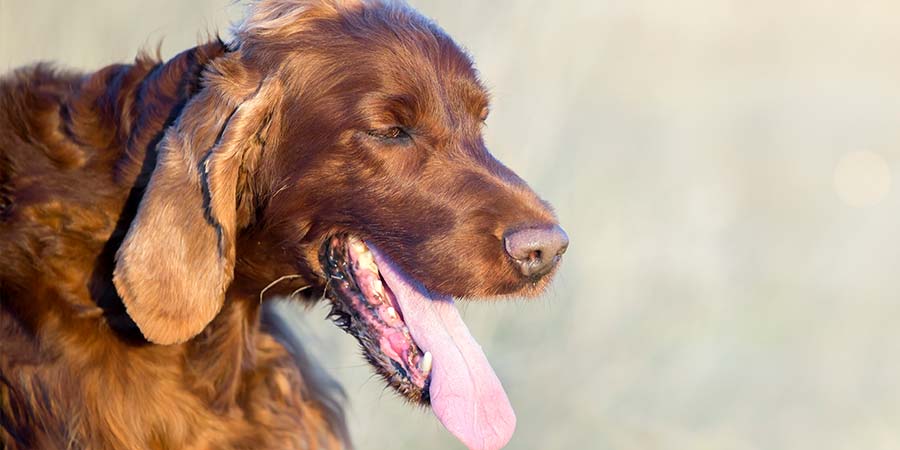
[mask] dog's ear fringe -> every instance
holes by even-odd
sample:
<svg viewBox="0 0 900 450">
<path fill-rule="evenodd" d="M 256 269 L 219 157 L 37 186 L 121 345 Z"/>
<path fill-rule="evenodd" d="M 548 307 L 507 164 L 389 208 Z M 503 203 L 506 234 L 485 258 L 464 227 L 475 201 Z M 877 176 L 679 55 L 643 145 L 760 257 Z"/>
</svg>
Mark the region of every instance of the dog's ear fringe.
<svg viewBox="0 0 900 450">
<path fill-rule="evenodd" d="M 251 137 L 267 126 L 279 97 L 277 83 L 262 80 L 261 76 L 248 72 L 240 62 L 239 51 L 212 62 L 204 75 L 204 88 L 188 104 L 175 124 L 168 130 L 158 149 L 157 163 L 135 218 L 117 254 L 113 281 L 131 317 L 149 341 L 165 345 L 185 342 L 201 332 L 218 313 L 224 303 L 226 291 L 232 280 L 235 260 L 235 241 L 239 222 L 237 205 L 241 173 L 253 173 L 246 165 L 257 163 L 260 141 Z"/>
</svg>

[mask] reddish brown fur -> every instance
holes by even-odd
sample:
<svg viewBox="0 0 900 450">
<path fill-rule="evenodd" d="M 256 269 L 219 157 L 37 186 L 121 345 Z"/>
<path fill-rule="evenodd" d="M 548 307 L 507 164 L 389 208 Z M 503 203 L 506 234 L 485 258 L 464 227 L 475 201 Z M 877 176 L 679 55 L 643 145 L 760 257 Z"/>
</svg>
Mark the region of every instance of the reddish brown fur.
<svg viewBox="0 0 900 450">
<path fill-rule="evenodd" d="M 304 355 L 298 340 L 266 306 L 260 306 L 260 291 L 285 274 L 300 274 L 266 291 L 271 298 L 310 285 L 310 299 L 318 299 L 325 284 L 317 256 L 325 239 L 336 232 L 351 232 L 374 243 L 433 291 L 460 296 L 537 293 L 546 282 L 522 279 L 499 244 L 506 229 L 557 223 L 551 212 L 518 177 L 491 157 L 481 141 L 480 125 L 488 101 L 468 59 L 440 30 L 401 4 L 328 0 L 264 0 L 254 5 L 230 47 L 217 40 L 184 52 L 164 64 L 146 56 L 87 75 L 59 72 L 42 65 L 16 71 L 0 83 L 0 448 L 84 448 L 271 449 L 339 447 L 347 438 L 337 390 Z M 411 140 L 384 140 L 368 133 L 397 126 L 410 130 Z"/>
</svg>

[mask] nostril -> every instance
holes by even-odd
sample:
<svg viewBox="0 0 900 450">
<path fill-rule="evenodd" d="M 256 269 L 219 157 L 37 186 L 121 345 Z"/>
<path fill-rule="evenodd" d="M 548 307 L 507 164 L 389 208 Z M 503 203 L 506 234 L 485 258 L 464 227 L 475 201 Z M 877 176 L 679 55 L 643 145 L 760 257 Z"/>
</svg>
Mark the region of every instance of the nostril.
<svg viewBox="0 0 900 450">
<path fill-rule="evenodd" d="M 507 253 L 520 270 L 523 275 L 529 277 L 540 277 L 550 272 L 558 262 L 561 256 L 567 249 L 569 242 L 566 234 L 559 225 L 550 227 L 528 228 L 507 232 L 504 238 L 504 245 Z"/>
</svg>

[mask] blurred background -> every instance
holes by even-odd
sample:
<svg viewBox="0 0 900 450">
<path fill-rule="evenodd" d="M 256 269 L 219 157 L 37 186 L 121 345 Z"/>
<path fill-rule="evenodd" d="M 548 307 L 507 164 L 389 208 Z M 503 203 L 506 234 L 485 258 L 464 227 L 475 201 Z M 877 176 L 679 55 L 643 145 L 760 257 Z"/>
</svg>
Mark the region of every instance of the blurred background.
<svg viewBox="0 0 900 450">
<path fill-rule="evenodd" d="M 895 184 L 900 162 L 900 4 L 894 0 L 864 1 L 569 0 L 554 2 L 528 0 L 410 0 L 471 51 L 495 98 L 486 138 L 494 153 L 554 205 L 573 242 L 559 277 L 547 295 L 537 300 L 465 304 L 464 315 L 508 390 L 520 423 L 509 449 L 762 449 L 895 449 L 900 443 L 900 190 Z M 242 7 L 227 0 L 96 0 L 92 1 L 0 0 L 0 70 L 42 60 L 55 60 L 63 67 L 90 69 L 132 59 L 139 48 L 161 46 L 165 58 L 195 44 L 210 30 L 227 34 L 228 24 L 242 15 Z M 324 308 L 297 313 L 310 349 L 343 384 L 350 398 L 349 417 L 358 449 L 460 449 L 428 411 L 411 408 L 388 392 L 359 357 L 355 341 L 324 320 Z"/>
</svg>

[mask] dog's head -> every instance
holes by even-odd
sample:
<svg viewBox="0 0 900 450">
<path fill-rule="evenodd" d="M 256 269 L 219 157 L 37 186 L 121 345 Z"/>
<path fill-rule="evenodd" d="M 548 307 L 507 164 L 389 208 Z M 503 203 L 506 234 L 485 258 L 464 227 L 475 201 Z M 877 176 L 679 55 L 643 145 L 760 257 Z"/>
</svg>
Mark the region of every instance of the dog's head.
<svg viewBox="0 0 900 450">
<path fill-rule="evenodd" d="M 468 57 L 439 28 L 400 2 L 384 0 L 262 0 L 252 5 L 247 18 L 237 29 L 232 51 L 206 68 L 203 90 L 192 99 L 160 144 L 157 164 L 135 220 L 117 256 L 115 283 L 132 317 L 149 341 L 164 344 L 183 342 L 198 334 L 220 310 L 229 289 L 250 293 L 273 288 L 272 280 L 289 280 L 291 289 L 307 289 L 310 298 L 328 297 L 334 305 L 333 319 L 359 339 L 375 368 L 409 400 L 431 404 L 446 426 L 472 448 L 494 448 L 507 442 L 515 420 L 501 386 L 453 306 L 452 298 L 537 294 L 545 287 L 568 243 L 551 210 L 516 175 L 492 157 L 481 138 L 489 107 L 488 97 Z"/>
</svg>

